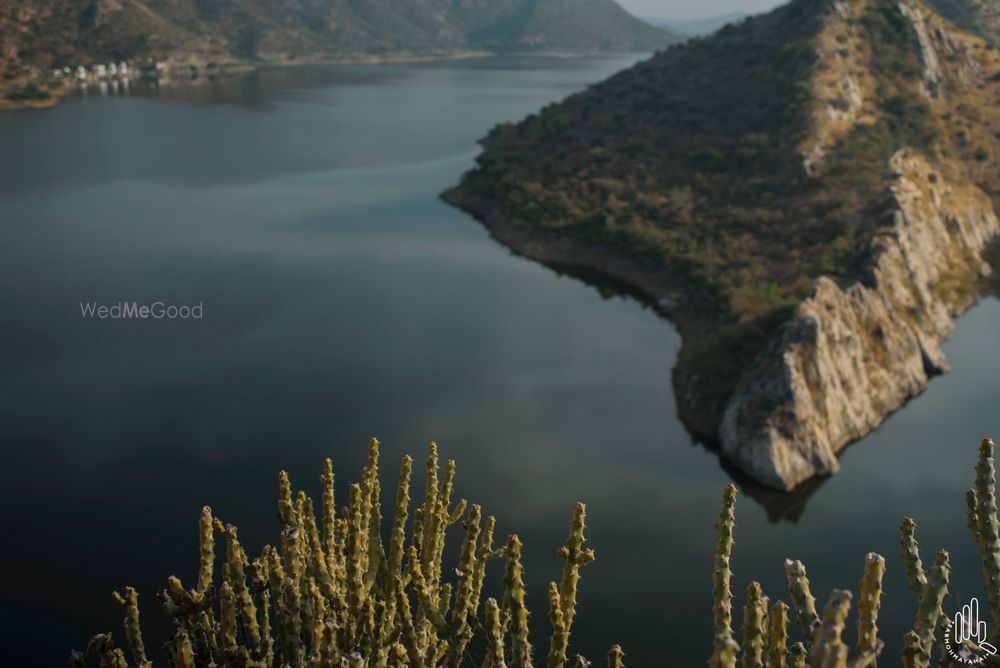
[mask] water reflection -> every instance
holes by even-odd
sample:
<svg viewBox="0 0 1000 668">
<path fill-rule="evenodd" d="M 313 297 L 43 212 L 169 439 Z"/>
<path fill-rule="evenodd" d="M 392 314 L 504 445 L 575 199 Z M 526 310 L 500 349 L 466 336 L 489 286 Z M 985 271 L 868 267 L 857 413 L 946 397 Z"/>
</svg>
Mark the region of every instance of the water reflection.
<svg viewBox="0 0 1000 668">
<path fill-rule="evenodd" d="M 771 522 L 786 522 L 797 523 L 803 516 L 810 501 L 831 478 L 826 476 L 817 476 L 804 482 L 789 492 L 780 491 L 757 482 L 722 457 L 717 445 L 690 435 L 690 442 L 718 458 L 720 467 L 748 498 L 759 504 Z M 559 263 L 545 262 L 545 266 L 557 275 L 570 277 L 591 288 L 604 300 L 625 298 L 665 319 L 669 319 L 669 314 L 654 300 L 632 286 L 588 269 Z M 987 325 L 985 331 L 973 325 L 965 324 L 962 334 L 978 337 L 972 341 L 964 338 L 961 344 L 953 340 L 946 341 L 943 348 L 949 358 L 956 355 L 964 359 L 974 359 L 978 353 L 970 353 L 970 349 L 980 350 L 979 357 L 992 357 L 993 346 L 1000 343 L 1000 336 Z M 986 302 L 973 308 L 976 315 L 958 318 L 960 322 L 971 320 L 994 322 L 997 300 L 1000 295 L 1000 279 L 993 275 L 982 286 L 982 297 Z M 868 442 L 894 438 L 897 432 L 889 425 L 878 432 L 849 445 L 838 454 L 839 460 L 852 455 L 855 449 L 864 449 Z M 951 382 L 962 382 L 962 395 L 979 393 L 979 385 L 968 378 L 969 369 L 955 370 L 961 380 Z M 994 266 L 1000 266 L 1000 239 L 987 246 L 983 256 Z M 987 414 L 973 411 L 970 423 L 990 426 L 982 435 L 991 435 L 998 424 L 992 423 Z M 886 468 L 900 469 L 896 462 L 880 459 L 878 464 Z M 930 382 L 928 393 L 936 387 L 939 376 L 933 376 Z M 888 425 L 898 424 L 899 414 L 887 418 Z M 965 447 L 979 442 L 979 438 L 970 438 Z M 922 456 L 921 451 L 903 456 Z M 906 412 L 909 408 L 905 405 L 899 412 Z M 1000 371 L 1000 363 L 994 367 Z"/>
</svg>

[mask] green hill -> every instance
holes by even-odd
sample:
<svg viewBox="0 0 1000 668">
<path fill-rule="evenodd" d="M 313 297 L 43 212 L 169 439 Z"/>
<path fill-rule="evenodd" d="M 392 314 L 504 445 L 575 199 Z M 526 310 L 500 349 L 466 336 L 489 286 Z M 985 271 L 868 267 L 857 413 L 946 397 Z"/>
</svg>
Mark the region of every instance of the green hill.
<svg viewBox="0 0 1000 668">
<path fill-rule="evenodd" d="M 499 239 L 521 253 L 560 266 L 575 266 L 623 280 L 647 294 L 678 326 L 686 340 L 674 372 L 680 414 L 694 434 L 716 442 L 723 413 L 738 382 L 823 275 L 845 288 L 871 271 L 872 243 L 887 223 L 887 195 L 896 175 L 889 162 L 901 149 L 911 148 L 943 172 L 969 179 L 990 192 L 1000 191 L 996 168 L 1000 119 L 994 112 L 1000 90 L 1000 60 L 994 49 L 932 13 L 923 3 L 858 0 L 829 3 L 795 0 L 778 9 L 673 47 L 636 66 L 517 123 L 498 126 L 485 138 L 477 166 L 444 198 L 478 216 Z"/>
</svg>

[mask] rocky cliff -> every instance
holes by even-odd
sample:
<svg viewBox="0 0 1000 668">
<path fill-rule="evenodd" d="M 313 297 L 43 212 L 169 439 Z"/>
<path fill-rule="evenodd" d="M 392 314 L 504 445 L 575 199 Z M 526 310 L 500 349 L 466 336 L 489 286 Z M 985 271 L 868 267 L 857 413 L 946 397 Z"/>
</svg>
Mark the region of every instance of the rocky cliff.
<svg viewBox="0 0 1000 668">
<path fill-rule="evenodd" d="M 859 280 L 842 289 L 830 278 L 820 277 L 811 295 L 797 307 L 795 314 L 745 374 L 729 402 L 721 426 L 722 452 L 758 481 L 787 490 L 818 474 L 832 474 L 839 470 L 837 454 L 848 444 L 876 429 L 889 414 L 926 388 L 929 378 L 949 368 L 938 345 L 951 330 L 954 317 L 977 300 L 976 280 L 990 272 L 980 253 L 1000 229 L 990 198 L 971 182 L 959 176 L 949 176 L 910 150 L 897 152 L 890 164 L 895 176 L 885 214 L 886 222 L 871 243 L 871 257 Z"/>
<path fill-rule="evenodd" d="M 516 124 L 497 127 L 486 139 L 478 164 L 447 197 L 497 229 L 500 219 L 517 228 L 517 250 L 533 256 L 529 230 L 553 248 L 552 239 L 572 239 L 583 266 L 624 278 L 658 302 L 664 285 L 687 286 L 665 311 L 685 338 L 673 374 L 680 417 L 696 436 L 719 445 L 723 455 L 765 485 L 788 490 L 813 475 L 835 473 L 842 447 L 870 432 L 947 366 L 939 347 L 957 315 L 977 299 L 986 272 L 983 251 L 999 230 L 993 200 L 1000 191 L 1000 114 L 1000 55 L 989 43 L 949 22 L 921 0 L 794 0 L 779 9 L 677 47 Z M 621 271 L 623 256 L 643 271 Z M 648 280 L 657 269 L 664 279 Z"/>
<path fill-rule="evenodd" d="M 886 200 L 867 213 L 878 221 L 855 281 L 839 285 L 828 277 L 819 277 L 813 290 L 758 357 L 748 366 L 728 403 L 720 428 L 721 453 L 762 483 L 788 490 L 813 476 L 837 473 L 839 451 L 878 427 L 887 416 L 926 388 L 929 378 L 949 368 L 938 345 L 952 329 L 954 317 L 977 300 L 979 279 L 992 272 L 981 253 L 1000 229 L 991 199 L 976 182 L 977 168 L 947 159 L 947 148 L 939 144 L 922 153 L 904 147 L 888 161 Z M 933 113 L 948 119 L 978 97 L 974 92 L 987 88 L 983 69 L 997 66 L 992 50 L 977 43 L 919 3 L 903 0 L 896 5 L 911 28 L 920 67 L 915 85 Z M 817 54 L 823 75 L 814 79 L 843 90 L 850 100 L 843 110 L 814 104 L 810 138 L 803 145 L 805 171 L 822 177 L 826 147 L 832 147 L 869 113 L 870 86 L 879 79 L 871 73 L 872 45 L 868 53 L 861 59 L 846 58 L 827 50 Z M 822 33 L 851 36 L 837 41 L 857 48 L 854 12 L 860 5 L 837 1 Z"/>
</svg>

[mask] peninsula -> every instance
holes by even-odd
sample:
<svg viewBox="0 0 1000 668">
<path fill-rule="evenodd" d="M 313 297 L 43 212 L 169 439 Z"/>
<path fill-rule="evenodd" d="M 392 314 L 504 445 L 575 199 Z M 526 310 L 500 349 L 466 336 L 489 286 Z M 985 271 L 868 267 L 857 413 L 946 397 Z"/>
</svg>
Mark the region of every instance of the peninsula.
<svg viewBox="0 0 1000 668">
<path fill-rule="evenodd" d="M 673 373 L 680 416 L 694 436 L 719 446 L 724 456 L 761 483 L 786 491 L 816 475 L 835 474 L 840 450 L 871 431 L 948 367 L 939 345 L 953 326 L 953 318 L 975 302 L 990 267 L 982 258 L 1000 227 L 995 211 L 1000 190 L 1000 53 L 987 39 L 991 28 L 968 11 L 963 19 L 985 28 L 976 36 L 920 0 L 794 0 L 778 9 L 681 44 L 515 124 L 499 125 L 486 137 L 476 167 L 443 197 L 474 215 L 515 252 L 542 262 L 604 274 L 642 292 L 679 327 L 684 343 Z"/>
</svg>

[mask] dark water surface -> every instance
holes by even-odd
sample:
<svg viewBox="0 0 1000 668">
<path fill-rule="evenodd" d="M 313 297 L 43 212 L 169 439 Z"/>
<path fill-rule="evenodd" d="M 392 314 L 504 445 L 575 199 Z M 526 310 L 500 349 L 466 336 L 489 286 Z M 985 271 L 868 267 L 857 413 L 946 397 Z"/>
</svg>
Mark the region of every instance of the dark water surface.
<svg viewBox="0 0 1000 668">
<path fill-rule="evenodd" d="M 556 555 L 575 500 L 586 500 L 597 561 L 584 572 L 573 650 L 598 660 L 613 642 L 623 643 L 631 666 L 702 665 L 711 640 L 710 573 L 718 499 L 729 478 L 713 453 L 692 442 L 677 420 L 669 373 L 680 341 L 672 326 L 630 299 L 603 298 L 594 288 L 508 254 L 471 219 L 435 198 L 473 163 L 476 140 L 498 121 L 516 119 L 630 63 L 631 59 L 557 60 L 499 59 L 413 66 L 274 68 L 250 78 L 126 98 L 76 98 L 50 111 L 0 115 L 0 446 L 3 452 L 0 615 L 6 666 L 57 666 L 93 632 L 120 629 L 121 612 L 109 591 L 129 583 L 140 589 L 148 645 L 157 646 L 167 630 L 153 594 L 171 572 L 190 580 L 197 567 L 196 521 L 204 503 L 235 525 L 253 551 L 276 537 L 276 472 L 281 468 L 314 493 L 323 457 L 333 456 L 341 492 L 357 476 L 369 436 L 379 436 L 390 489 L 404 452 L 422 459 L 431 439 L 460 464 L 456 490 L 498 516 L 499 533 L 519 532 L 525 544 L 534 625 L 546 633 L 545 582 L 560 574 Z M 842 474 L 814 489 L 812 498 L 740 498 L 734 563 L 738 610 L 747 581 L 758 577 L 773 600 L 784 596 L 783 559 L 804 559 L 820 599 L 834 586 L 857 588 L 866 551 L 880 551 L 889 563 L 882 627 L 893 655 L 915 609 L 896 556 L 899 519 L 914 515 L 927 561 L 939 545 L 951 549 L 957 600 L 980 592 L 980 566 L 964 521 L 962 493 L 971 482 L 978 438 L 1000 432 L 1000 303 L 989 298 L 963 317 L 945 349 L 955 369 L 844 456 Z M 79 301 L 204 303 L 201 321 L 101 321 L 81 318 Z"/>
</svg>

